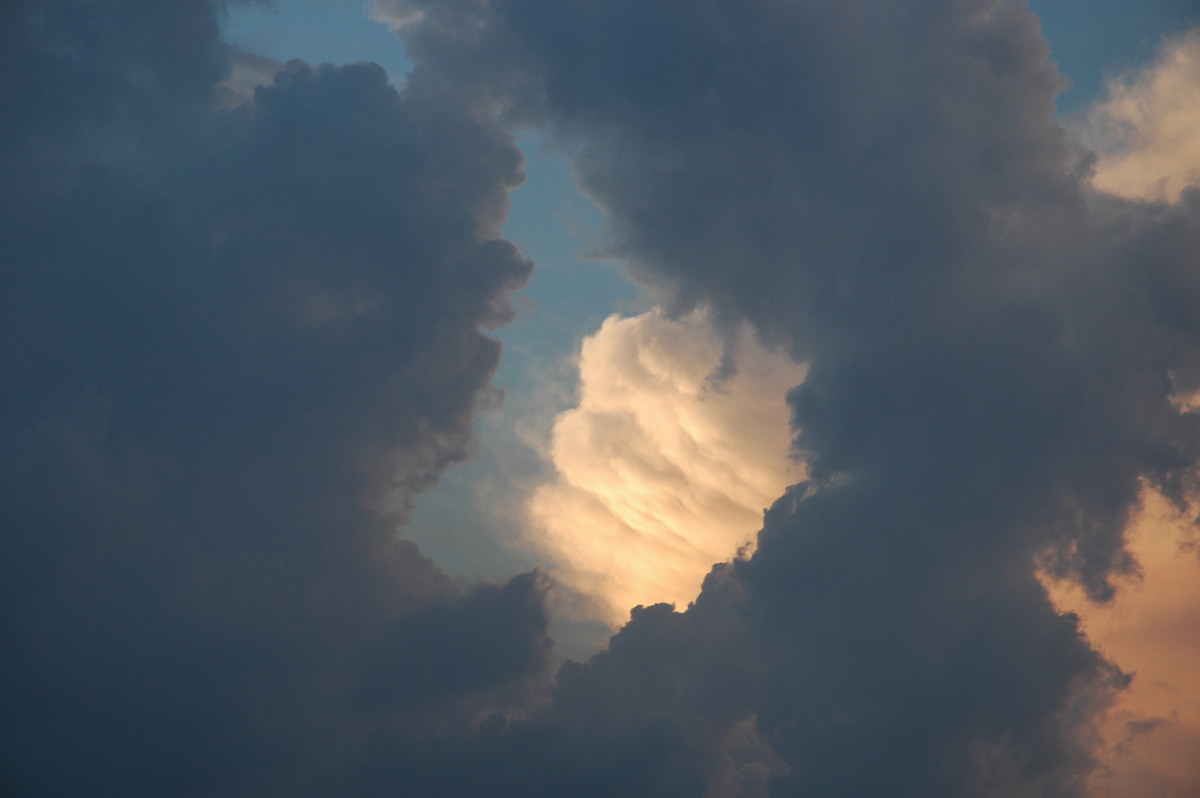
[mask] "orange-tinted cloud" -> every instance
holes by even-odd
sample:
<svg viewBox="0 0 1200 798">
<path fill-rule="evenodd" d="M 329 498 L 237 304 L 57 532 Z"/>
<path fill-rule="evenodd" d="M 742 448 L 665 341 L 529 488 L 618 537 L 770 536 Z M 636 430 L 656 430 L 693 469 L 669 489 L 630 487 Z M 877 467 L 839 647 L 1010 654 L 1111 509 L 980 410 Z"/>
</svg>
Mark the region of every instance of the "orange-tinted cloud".
<svg viewBox="0 0 1200 798">
<path fill-rule="evenodd" d="M 1081 615 L 1090 639 L 1134 679 L 1106 720 L 1100 766 L 1090 783 L 1093 798 L 1189 798 L 1200 794 L 1200 562 L 1195 551 L 1196 531 L 1185 517 L 1154 492 L 1147 492 L 1142 511 L 1130 529 L 1130 549 L 1142 566 L 1142 578 L 1127 583 L 1112 604 L 1098 606 L 1087 601 L 1077 587 L 1057 583 L 1050 588 L 1057 605 Z M 1131 199 L 1174 202 L 1186 188 L 1200 185 L 1200 29 L 1166 43 L 1153 63 L 1141 70 L 1110 81 L 1108 97 L 1090 110 L 1082 129 L 1083 140 L 1099 154 L 1093 184 L 1103 191 Z"/>
<path fill-rule="evenodd" d="M 532 544 L 557 564 L 557 575 L 566 586 L 596 600 L 591 614 L 615 624 L 625 620 L 632 606 L 666 601 L 682 606 L 694 598 L 713 563 L 728 559 L 750 542 L 761 525 L 762 512 L 789 484 L 801 478 L 801 468 L 789 460 L 789 411 L 784 400 L 786 391 L 801 381 L 805 370 L 784 356 L 763 350 L 748 332 L 724 342 L 700 313 L 674 320 L 658 309 L 632 318 L 609 317 L 597 333 L 584 341 L 579 364 L 581 384 L 578 407 L 560 414 L 555 423 L 550 456 L 558 472 L 557 480 L 536 490 L 529 505 Z"/>
<path fill-rule="evenodd" d="M 1125 584 L 1115 600 L 1107 605 L 1089 604 L 1078 587 L 1056 583 L 1050 589 L 1058 607 L 1078 612 L 1092 641 L 1125 671 L 1133 674 L 1133 680 L 1105 722 L 1100 767 L 1091 781 L 1092 798 L 1189 798 L 1200 794 L 1200 562 L 1194 549 L 1195 531 L 1161 496 L 1148 492 L 1142 513 L 1131 528 L 1131 549 L 1144 569 L 1141 579 Z"/>
<path fill-rule="evenodd" d="M 1139 71 L 1113 80 L 1108 87 L 1108 97 L 1090 111 L 1084 124 L 1083 139 L 1099 154 L 1093 185 L 1103 191 L 1125 197 L 1153 201 L 1175 201 L 1184 189 L 1200 183 L 1200 30 L 1165 44 L 1154 63 Z"/>
</svg>

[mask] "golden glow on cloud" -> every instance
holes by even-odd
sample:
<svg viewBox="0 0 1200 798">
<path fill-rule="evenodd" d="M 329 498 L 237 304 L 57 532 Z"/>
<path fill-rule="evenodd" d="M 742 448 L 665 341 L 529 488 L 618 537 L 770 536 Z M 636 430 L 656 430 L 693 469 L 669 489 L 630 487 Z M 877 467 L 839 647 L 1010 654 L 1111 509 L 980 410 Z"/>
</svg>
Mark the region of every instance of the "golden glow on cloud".
<svg viewBox="0 0 1200 798">
<path fill-rule="evenodd" d="M 1100 769 L 1092 779 L 1091 798 L 1191 798 L 1200 794 L 1200 555 L 1194 546 L 1198 533 L 1187 522 L 1195 513 L 1179 514 L 1159 495 L 1147 492 L 1142 513 L 1131 529 L 1131 549 L 1143 567 L 1143 579 L 1125 584 L 1115 600 L 1105 607 L 1089 603 L 1077 587 L 1064 584 L 1049 585 L 1056 606 L 1080 614 L 1090 640 L 1123 670 L 1134 674 L 1133 681 L 1110 714 L 1103 732 L 1104 746 Z"/>
<path fill-rule="evenodd" d="M 1058 607 L 1080 614 L 1089 638 L 1122 669 L 1135 675 L 1132 683 L 1111 712 L 1103 730 L 1104 746 L 1101 765 L 1091 782 L 1091 798 L 1193 798 L 1200 795 L 1200 551 L 1195 547 L 1200 538 L 1191 522 L 1197 512 L 1180 513 L 1159 495 L 1147 491 L 1142 512 L 1130 529 L 1130 547 L 1143 569 L 1142 579 L 1125 584 L 1115 600 L 1105 607 L 1089 603 L 1078 588 L 1064 584 L 1047 585 Z M 1099 154 L 1093 185 L 1104 191 L 1131 199 L 1174 202 L 1187 187 L 1200 185 L 1200 29 L 1166 44 L 1153 64 L 1138 72 L 1110 82 L 1108 98 L 1091 109 L 1081 131 L 1083 141 Z M 1196 409 L 1195 396 L 1179 403 L 1182 409 Z"/>
<path fill-rule="evenodd" d="M 1089 111 L 1081 133 L 1085 143 L 1099 154 L 1093 183 L 1100 190 L 1128 198 L 1152 201 L 1176 201 L 1185 188 L 1200 184 L 1200 29 L 1188 35 L 1167 43 L 1154 63 L 1135 74 L 1111 81 L 1108 87 L 1109 97 Z"/>
<path fill-rule="evenodd" d="M 681 608 L 694 599 L 712 564 L 730 559 L 740 547 L 751 544 L 761 525 L 763 511 L 792 483 L 803 478 L 802 468 L 787 458 L 791 439 L 786 391 L 803 381 L 804 369 L 783 355 L 766 352 L 747 330 L 724 342 L 700 312 L 676 320 L 657 309 L 633 318 L 609 317 L 596 334 L 584 341 L 579 362 L 579 405 L 555 419 L 550 455 L 559 477 L 536 490 L 529 503 L 531 544 L 554 563 L 558 580 L 594 602 L 587 614 L 615 625 L 626 620 L 633 605 L 672 602 Z M 728 354 L 735 369 L 722 376 Z"/>
</svg>

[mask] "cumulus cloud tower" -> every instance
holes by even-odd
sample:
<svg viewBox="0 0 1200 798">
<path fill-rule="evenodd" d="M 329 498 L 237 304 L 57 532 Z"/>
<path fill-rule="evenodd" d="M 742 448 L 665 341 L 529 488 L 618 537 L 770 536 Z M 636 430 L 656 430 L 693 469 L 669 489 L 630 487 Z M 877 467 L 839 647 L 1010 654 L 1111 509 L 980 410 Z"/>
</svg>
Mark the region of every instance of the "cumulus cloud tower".
<svg viewBox="0 0 1200 798">
<path fill-rule="evenodd" d="M 595 614 L 614 623 L 624 620 L 632 606 L 665 601 L 684 606 L 694 598 L 708 569 L 752 542 L 766 508 L 788 484 L 802 478 L 802 468 L 788 457 L 790 438 L 785 393 L 803 380 L 804 368 L 758 344 L 748 329 L 723 337 L 717 334 L 702 311 L 675 320 L 659 309 L 632 318 L 609 317 L 596 334 L 584 341 L 579 364 L 581 386 L 578 406 L 561 414 L 554 425 L 551 457 L 559 477 L 536 491 L 530 503 L 532 544 L 557 562 L 561 581 L 596 601 Z"/>
</svg>

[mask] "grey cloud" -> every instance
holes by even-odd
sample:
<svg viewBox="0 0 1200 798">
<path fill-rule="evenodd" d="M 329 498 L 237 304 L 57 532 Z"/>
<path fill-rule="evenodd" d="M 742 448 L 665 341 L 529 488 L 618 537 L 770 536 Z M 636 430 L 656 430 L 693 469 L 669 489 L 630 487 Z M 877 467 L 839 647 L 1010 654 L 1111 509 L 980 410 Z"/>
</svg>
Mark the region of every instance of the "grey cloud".
<svg viewBox="0 0 1200 798">
<path fill-rule="evenodd" d="M 469 450 L 472 413 L 490 394 L 500 345 L 478 331 L 508 319 L 507 292 L 526 280 L 531 266 L 499 234 L 508 191 L 522 180 L 520 155 L 509 136 L 454 98 L 399 96 L 378 67 L 289 64 L 249 102 L 230 109 L 218 86 L 226 67 L 213 3 L 5 3 L 3 33 L 0 223 L 2 406 L 0 466 L 2 470 L 3 790 L 19 795 L 324 795 L 338 793 L 374 728 L 454 729 L 523 702 L 544 677 L 548 647 L 540 577 L 526 575 L 494 587 L 457 584 L 395 535 L 408 498 Z"/>
<path fill-rule="evenodd" d="M 1055 92 L 1064 84 L 1024 3 L 963 0 L 923 3 L 428 2 L 413 1 L 427 19 L 402 31 L 411 49 L 482 91 L 504 91 L 514 118 L 538 119 L 576 147 L 580 184 L 611 213 L 611 249 L 629 260 L 639 277 L 672 293 L 679 309 L 706 303 L 731 322 L 742 318 L 813 365 L 790 401 L 812 481 L 785 495 L 768 514 L 756 554 L 727 574 L 743 587 L 728 613 L 733 629 L 710 635 L 697 652 L 743 647 L 754 666 L 742 676 L 751 691 L 742 708 L 790 770 L 772 777 L 774 795 L 1079 795 L 1093 762 L 1092 725 L 1127 678 L 1090 646 L 1073 616 L 1057 614 L 1034 574 L 1037 565 L 1080 582 L 1096 601 L 1112 599 L 1114 578 L 1137 570 L 1124 545 L 1125 528 L 1145 484 L 1181 502 L 1192 491 L 1200 442 L 1197 419 L 1173 400 L 1194 390 L 1197 339 L 1195 194 L 1170 207 L 1127 204 L 1093 194 L 1086 183 L 1091 159 L 1073 148 L 1053 118 Z M 603 684 L 604 658 L 583 666 L 598 674 L 591 690 L 611 707 L 636 691 L 632 677 Z M 699 678 L 695 653 L 678 665 L 681 680 Z M 641 616 L 622 633 L 633 640 L 651 616 Z M 682 699 L 675 696 L 657 717 L 675 717 Z M 665 657 L 648 653 L 645 670 L 663 666 Z"/>
<path fill-rule="evenodd" d="M 666 604 L 634 609 L 633 621 L 613 637 L 608 648 L 585 664 L 568 662 L 560 670 L 548 704 L 532 717 L 507 721 L 498 717 L 467 735 L 443 738 L 435 743 L 394 735 L 376 742 L 377 758 L 361 770 L 360 794 L 375 795 L 415 783 L 429 796 L 483 795 L 512 796 L 690 796 L 710 794 L 706 785 L 743 784 L 752 791 L 773 768 L 783 769 L 766 744 L 742 724 L 753 686 L 743 678 L 752 668 L 751 653 L 738 645 L 713 645 L 716 640 L 733 643 L 727 605 L 710 601 L 715 589 L 691 613 L 679 614 Z"/>
<path fill-rule="evenodd" d="M 1074 616 L 1057 614 L 1033 573 L 1036 562 L 1109 599 L 1114 575 L 1134 570 L 1123 531 L 1144 482 L 1181 501 L 1192 487 L 1200 430 L 1172 399 L 1197 388 L 1196 194 L 1170 207 L 1126 203 L 1086 189 L 1087 164 L 1050 118 L 1060 79 L 1023 4 L 985 1 L 797 3 L 384 0 L 418 66 L 400 98 L 378 68 L 290 65 L 249 104 L 225 110 L 213 92 L 225 69 L 209 4 L 19 3 L 5 6 L 0 97 L 17 125 L 2 127 L 3 403 L 4 545 L 4 787 L 32 793 L 536 795 L 1077 796 L 1094 761 L 1093 723 L 1128 679 L 1087 642 Z M 612 248 L 684 308 L 709 304 L 728 323 L 744 320 L 812 365 L 791 401 L 810 475 L 769 510 L 755 556 L 714 570 L 692 608 L 645 607 L 588 663 L 568 663 L 543 693 L 547 639 L 537 576 L 490 588 L 458 585 L 395 536 L 395 505 L 468 449 L 469 421 L 500 353 L 477 328 L 506 319 L 505 294 L 530 268 L 498 235 L 507 190 L 520 181 L 520 155 L 489 114 L 513 124 L 539 123 L 579 147 L 578 179 L 612 214 Z"/>
</svg>

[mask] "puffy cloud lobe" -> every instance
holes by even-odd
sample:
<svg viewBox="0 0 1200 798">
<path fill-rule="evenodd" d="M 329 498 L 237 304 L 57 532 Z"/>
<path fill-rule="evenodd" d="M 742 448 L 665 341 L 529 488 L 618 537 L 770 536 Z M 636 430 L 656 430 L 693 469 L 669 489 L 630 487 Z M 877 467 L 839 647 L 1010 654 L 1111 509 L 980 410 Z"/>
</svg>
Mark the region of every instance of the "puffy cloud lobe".
<svg viewBox="0 0 1200 798">
<path fill-rule="evenodd" d="M 754 687 L 746 677 L 754 671 L 753 654 L 739 645 L 737 616 L 729 601 L 713 599 L 740 587 L 717 571 L 709 579 L 695 606 L 684 615 L 663 604 L 633 610 L 633 621 L 613 636 L 609 646 L 586 663 L 567 662 L 561 669 L 547 706 L 532 718 L 485 723 L 471 734 L 435 742 L 396 737 L 361 771 L 360 794 L 370 795 L 408 784 L 427 784 L 426 795 L 443 796 L 482 794 L 509 796 L 706 796 L 710 798 L 765 796 L 771 775 L 788 771 L 756 729 L 747 708 Z"/>
<path fill-rule="evenodd" d="M 785 392 L 802 380 L 804 370 L 781 355 L 763 350 L 747 329 L 723 342 L 701 312 L 674 320 L 655 310 L 632 318 L 610 317 L 596 334 L 584 341 L 579 363 L 580 391 L 578 406 L 559 415 L 555 423 L 550 456 L 558 473 L 557 480 L 538 489 L 530 500 L 532 543 L 560 564 L 555 578 L 601 604 L 592 611 L 615 626 L 625 621 L 632 606 L 668 602 L 683 607 L 694 598 L 713 563 L 728 560 L 754 540 L 765 507 L 803 473 L 789 458 L 790 438 Z"/>
<path fill-rule="evenodd" d="M 502 586 L 476 588 L 454 582 L 396 536 L 400 505 L 467 450 L 473 409 L 488 397 L 500 346 L 477 329 L 507 319 L 506 293 L 528 277 L 530 266 L 499 234 L 508 190 L 521 181 L 521 157 L 509 137 L 457 98 L 414 89 L 402 98 L 378 67 L 289 64 L 248 102 L 230 108 L 219 86 L 225 62 L 211 2 L 17 2 L 3 8 L 0 228 L 3 419 L 0 423 L 2 624 L 4 792 L 15 794 L 337 794 L 367 741 L 381 729 L 453 729 L 523 702 L 543 677 L 548 650 L 541 577 L 525 574 Z"/>
<path fill-rule="evenodd" d="M 699 655 L 736 644 L 748 653 L 743 711 L 790 770 L 772 776 L 772 795 L 1079 795 L 1094 761 L 1096 720 L 1127 680 L 1085 640 L 1075 616 L 1058 613 L 1034 575 L 1036 561 L 1077 582 L 1093 600 L 1112 600 L 1115 580 L 1137 569 L 1124 535 L 1145 481 L 1178 502 L 1192 489 L 1200 441 L 1196 418 L 1173 399 L 1196 388 L 1198 208 L 1188 194 L 1172 209 L 1141 207 L 1090 192 L 1088 159 L 1078 157 L 1053 119 L 1054 92 L 1061 86 L 1033 17 L 1021 3 L 969 0 L 928 3 L 669 3 L 410 0 L 425 16 L 402 33 L 415 53 L 485 91 L 505 90 L 510 114 L 544 121 L 578 146 L 577 176 L 612 216 L 612 251 L 630 259 L 641 277 L 671 292 L 681 308 L 710 302 L 722 321 L 746 320 L 812 366 L 791 401 L 811 479 L 782 498 L 768 515 L 755 555 L 722 572 L 740 588 L 700 598 L 685 620 L 711 602 L 732 601 L 725 626 L 678 663 L 679 680 L 700 679 Z M 597 703 L 621 707 L 626 686 L 602 680 L 603 658 L 590 663 Z M 634 618 L 622 636 L 653 625 L 649 615 Z M 648 653 L 645 673 L 670 668 Z M 662 705 L 664 720 L 682 708 Z"/>
<path fill-rule="evenodd" d="M 1110 81 L 1108 96 L 1089 111 L 1079 130 L 1083 139 L 1099 155 L 1093 182 L 1100 190 L 1124 197 L 1149 201 L 1176 201 L 1184 190 L 1200 182 L 1200 90 L 1200 33 L 1193 33 L 1164 44 L 1155 62 L 1135 74 Z"/>
</svg>

